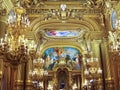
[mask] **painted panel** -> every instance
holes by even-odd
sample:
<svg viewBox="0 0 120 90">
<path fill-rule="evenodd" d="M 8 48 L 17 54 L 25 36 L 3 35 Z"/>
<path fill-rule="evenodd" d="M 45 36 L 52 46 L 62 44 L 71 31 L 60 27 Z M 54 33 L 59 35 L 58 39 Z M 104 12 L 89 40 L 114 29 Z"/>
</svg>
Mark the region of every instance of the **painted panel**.
<svg viewBox="0 0 120 90">
<path fill-rule="evenodd" d="M 52 37 L 75 37 L 79 36 L 79 31 L 73 30 L 66 30 L 62 31 L 56 30 L 49 30 L 51 31 L 46 31 L 46 35 Z"/>
<path fill-rule="evenodd" d="M 53 47 L 55 48 L 50 48 L 46 50 L 45 51 L 42 57 L 44 59 L 42 60 L 46 60 L 45 61 L 44 69 L 51 70 L 54 66 L 56 62 L 59 62 L 59 60 L 64 59 L 65 59 L 66 64 L 68 61 L 70 62 L 69 65 L 70 63 L 74 70 L 75 69 L 80 69 L 81 60 L 81 56 L 80 52 L 76 49 L 71 47 Z"/>
<path fill-rule="evenodd" d="M 111 22 L 113 30 L 115 28 L 117 28 L 115 26 L 117 18 L 117 14 L 116 11 L 112 11 L 111 18 Z"/>
</svg>

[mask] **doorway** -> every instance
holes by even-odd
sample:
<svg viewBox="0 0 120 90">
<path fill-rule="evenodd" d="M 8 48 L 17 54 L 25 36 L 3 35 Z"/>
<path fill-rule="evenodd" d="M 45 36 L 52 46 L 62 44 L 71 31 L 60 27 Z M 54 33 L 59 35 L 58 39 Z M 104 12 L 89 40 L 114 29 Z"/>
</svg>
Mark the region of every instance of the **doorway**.
<svg viewBox="0 0 120 90">
<path fill-rule="evenodd" d="M 58 90 L 69 90 L 68 86 L 69 88 L 69 80 L 68 75 L 69 77 L 68 72 L 67 70 L 58 70 L 57 76 L 58 82 Z"/>
</svg>

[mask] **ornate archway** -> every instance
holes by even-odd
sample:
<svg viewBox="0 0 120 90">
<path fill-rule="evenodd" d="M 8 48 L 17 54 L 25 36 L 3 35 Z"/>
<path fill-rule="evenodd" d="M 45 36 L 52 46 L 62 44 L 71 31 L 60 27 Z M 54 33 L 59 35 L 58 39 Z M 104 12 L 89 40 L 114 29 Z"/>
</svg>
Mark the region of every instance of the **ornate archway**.
<svg viewBox="0 0 120 90">
<path fill-rule="evenodd" d="M 57 65 L 57 66 L 53 68 L 54 75 L 53 76 L 53 84 L 54 82 L 53 86 L 54 90 L 64 89 L 67 90 L 72 90 L 72 75 L 71 71 L 72 73 L 72 69 L 68 64 L 68 66 L 65 64 L 61 64 Z M 62 59 L 61 58 L 61 60 L 62 60 Z"/>
</svg>

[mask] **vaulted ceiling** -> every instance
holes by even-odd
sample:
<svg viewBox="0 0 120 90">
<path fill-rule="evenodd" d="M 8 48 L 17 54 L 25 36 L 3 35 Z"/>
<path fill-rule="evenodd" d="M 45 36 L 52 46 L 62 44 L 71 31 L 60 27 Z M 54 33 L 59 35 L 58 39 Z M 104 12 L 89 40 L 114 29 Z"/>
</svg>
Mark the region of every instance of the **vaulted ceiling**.
<svg viewBox="0 0 120 90">
<path fill-rule="evenodd" d="M 6 17 L 2 16 L 1 21 L 6 23 L 7 23 L 7 15 L 8 15 L 10 10 L 15 8 L 16 6 L 20 5 L 26 9 L 26 14 L 29 18 L 31 22 L 30 29 L 26 34 L 26 37 L 30 39 L 33 39 L 40 43 L 41 39 L 41 37 L 45 39 L 42 40 L 53 40 L 54 42 L 59 39 L 61 38 L 54 38 L 46 37 L 45 33 L 47 29 L 48 30 L 62 30 L 60 31 L 69 30 L 85 30 L 87 31 L 86 38 L 90 37 L 92 39 L 101 39 L 107 35 L 107 32 L 110 28 L 111 30 L 109 19 L 110 16 L 106 17 L 106 14 L 111 12 L 109 11 L 114 8 L 115 9 L 118 11 L 120 6 L 119 0 L 103 1 L 105 0 L 3 0 L 2 5 L 2 7 L 6 9 L 7 11 Z M 72 39 L 70 38 L 65 41 L 70 40 Z M 77 39 L 72 38 L 75 40 Z M 79 36 L 78 38 L 80 39 Z M 119 15 L 119 12 L 118 13 Z M 6 19 L 6 22 L 5 21 Z"/>
</svg>

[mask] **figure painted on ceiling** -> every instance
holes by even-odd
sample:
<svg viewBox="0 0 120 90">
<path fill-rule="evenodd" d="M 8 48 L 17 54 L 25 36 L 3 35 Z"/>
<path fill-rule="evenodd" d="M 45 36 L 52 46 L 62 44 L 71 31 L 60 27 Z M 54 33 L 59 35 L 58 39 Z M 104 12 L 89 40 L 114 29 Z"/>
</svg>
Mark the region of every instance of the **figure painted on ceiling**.
<svg viewBox="0 0 120 90">
<path fill-rule="evenodd" d="M 49 48 L 46 50 L 45 51 L 43 55 L 43 59 L 44 59 L 46 63 L 45 62 L 44 68 L 48 70 L 52 70 L 52 68 L 53 68 L 55 64 L 59 64 L 59 62 L 62 64 L 67 64 L 73 67 L 73 69 L 80 69 L 81 59 L 82 58 L 80 53 L 77 49 L 70 47 L 52 47 L 54 48 Z M 63 61 L 64 62 L 61 61 L 62 59 Z"/>
</svg>

